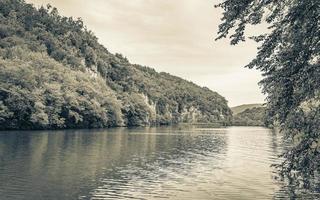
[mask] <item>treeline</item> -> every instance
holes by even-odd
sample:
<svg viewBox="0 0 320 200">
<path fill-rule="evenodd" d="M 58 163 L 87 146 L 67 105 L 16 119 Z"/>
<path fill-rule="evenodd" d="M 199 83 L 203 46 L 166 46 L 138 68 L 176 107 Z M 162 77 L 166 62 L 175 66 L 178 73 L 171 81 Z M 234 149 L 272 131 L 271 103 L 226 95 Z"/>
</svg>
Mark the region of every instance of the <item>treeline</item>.
<svg viewBox="0 0 320 200">
<path fill-rule="evenodd" d="M 253 108 L 248 108 L 243 111 L 240 112 L 233 115 L 232 124 L 232 125 L 237 126 L 266 126 L 266 108 L 264 107 L 251 107 Z"/>
<path fill-rule="evenodd" d="M 26 3 L 22 0 L 1 0 L 0 5 L 0 129 L 48 129 L 71 128 L 96 128 L 118 126 L 140 126 L 156 124 L 169 124 L 183 122 L 217 122 L 227 125 L 231 122 L 231 111 L 227 105 L 227 101 L 217 93 L 166 73 L 159 73 L 150 68 L 138 65 L 133 65 L 121 54 L 112 54 L 103 46 L 98 41 L 94 34 L 85 27 L 81 19 L 60 16 L 56 8 L 49 6 L 37 9 L 32 5 Z"/>
</svg>

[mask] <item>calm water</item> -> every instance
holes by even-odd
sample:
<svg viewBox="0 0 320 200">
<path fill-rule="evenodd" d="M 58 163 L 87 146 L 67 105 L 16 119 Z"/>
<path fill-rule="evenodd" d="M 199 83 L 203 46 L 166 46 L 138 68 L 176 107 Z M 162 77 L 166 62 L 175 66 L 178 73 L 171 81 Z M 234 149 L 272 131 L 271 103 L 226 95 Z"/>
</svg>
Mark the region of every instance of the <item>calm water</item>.
<svg viewBox="0 0 320 200">
<path fill-rule="evenodd" d="M 279 198 L 285 196 L 285 192 L 281 192 L 277 183 L 273 178 L 271 164 L 276 162 L 277 156 L 281 151 L 280 135 L 268 129 L 256 127 L 234 127 L 222 129 L 186 127 L 161 127 L 159 128 L 139 128 L 131 129 L 121 128 L 101 130 L 9 132 L 0 132 L 0 200 L 8 200 L 24 199 L 29 200 L 45 199 L 49 200 L 57 199 L 61 200 L 68 199 L 172 199 L 180 200 L 187 199 L 193 200 L 224 199 L 271 199 L 275 196 Z"/>
</svg>

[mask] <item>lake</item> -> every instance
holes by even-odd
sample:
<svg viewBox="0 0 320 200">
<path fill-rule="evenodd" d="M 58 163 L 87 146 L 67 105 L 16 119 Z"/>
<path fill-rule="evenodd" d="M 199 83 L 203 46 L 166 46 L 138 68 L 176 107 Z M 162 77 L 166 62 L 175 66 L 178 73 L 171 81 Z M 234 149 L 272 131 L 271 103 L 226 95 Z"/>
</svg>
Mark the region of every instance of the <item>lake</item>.
<svg viewBox="0 0 320 200">
<path fill-rule="evenodd" d="M 286 192 L 281 190 L 279 184 L 274 178 L 274 170 L 270 165 L 278 161 L 277 155 L 282 151 L 280 134 L 268 129 L 259 127 L 241 127 L 215 128 L 188 126 L 135 128 L 118 128 L 98 130 L 39 131 L 0 132 L 0 200 L 20 200 L 57 199 L 61 200 L 72 199 L 171 199 L 179 200 L 186 199 L 195 200 L 228 199 L 232 200 L 241 199 L 268 199 L 285 197 Z"/>
</svg>

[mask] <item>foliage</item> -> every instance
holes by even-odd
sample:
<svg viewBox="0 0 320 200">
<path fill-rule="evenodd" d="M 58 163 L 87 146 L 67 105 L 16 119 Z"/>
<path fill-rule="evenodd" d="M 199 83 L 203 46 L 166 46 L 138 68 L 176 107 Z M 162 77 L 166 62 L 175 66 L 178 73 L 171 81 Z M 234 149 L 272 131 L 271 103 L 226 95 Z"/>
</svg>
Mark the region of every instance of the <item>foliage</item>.
<svg viewBox="0 0 320 200">
<path fill-rule="evenodd" d="M 117 99 L 114 92 L 106 86 L 101 78 L 93 79 L 85 73 L 80 71 L 75 71 L 65 67 L 51 58 L 44 54 L 31 52 L 18 46 L 11 49 L 7 49 L 15 59 L 6 59 L 0 58 L 0 80 L 6 80 L 1 82 L 0 93 L 1 110 L 0 119 L 1 129 L 32 129 L 55 128 L 93 128 L 113 126 L 121 124 L 121 116 L 120 103 Z"/>
<path fill-rule="evenodd" d="M 265 111 L 266 111 L 265 107 L 251 107 L 253 108 L 248 108 L 243 111 L 238 113 L 233 116 L 232 125 L 237 126 L 264 126 L 265 124 Z"/>
<path fill-rule="evenodd" d="M 242 104 L 244 105 L 234 106 L 236 107 L 231 107 L 231 108 L 233 115 L 235 115 L 246 110 L 246 109 L 250 109 L 256 107 L 262 107 L 265 105 L 261 104 Z"/>
<path fill-rule="evenodd" d="M 231 117 L 231 112 L 225 99 L 217 93 L 166 73 L 159 73 L 151 68 L 130 64 L 127 58 L 120 54 L 111 54 L 105 47 L 98 43 L 98 40 L 91 31 L 87 30 L 82 20 L 60 16 L 56 8 L 49 6 L 37 9 L 21 0 L 0 0 L 0 63 L 1 68 L 0 77 L 0 129 L 93 128 L 115 126 L 139 126 L 155 124 L 168 124 L 181 122 L 185 115 L 191 115 L 196 117 L 186 119 L 201 122 L 220 122 L 224 124 L 230 123 Z"/>
<path fill-rule="evenodd" d="M 320 175 L 319 142 L 320 134 L 319 130 L 320 108 L 319 103 L 320 69 L 320 43 L 319 39 L 320 35 L 320 0 L 284 0 L 280 1 L 274 0 L 261 1 L 253 0 L 227 0 L 217 5 L 217 7 L 221 7 L 224 11 L 221 25 L 219 27 L 219 35 L 217 39 L 224 38 L 230 34 L 231 44 L 236 44 L 246 39 L 245 34 L 246 27 L 249 25 L 268 24 L 269 28 L 265 33 L 251 38 L 260 43 L 257 56 L 247 67 L 261 70 L 263 74 L 264 78 L 261 82 L 264 92 L 268 94 L 267 100 L 268 112 L 268 116 L 275 122 L 281 126 L 282 131 L 286 133 L 287 138 L 294 141 L 293 147 L 284 154 L 286 159 L 282 166 L 282 175 L 289 177 L 298 177 L 296 184 L 302 179 L 306 187 L 316 188 L 320 189 Z M 313 179 L 318 179 L 318 186 L 311 187 L 311 183 Z M 304 109 L 306 103 L 309 109 Z"/>
</svg>

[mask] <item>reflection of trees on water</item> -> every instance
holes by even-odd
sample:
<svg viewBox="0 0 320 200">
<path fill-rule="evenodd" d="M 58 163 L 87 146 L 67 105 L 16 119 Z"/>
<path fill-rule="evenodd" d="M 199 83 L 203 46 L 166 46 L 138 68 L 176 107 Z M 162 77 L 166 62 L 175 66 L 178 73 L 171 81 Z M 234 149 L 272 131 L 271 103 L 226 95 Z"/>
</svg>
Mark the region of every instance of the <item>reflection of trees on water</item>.
<svg viewBox="0 0 320 200">
<path fill-rule="evenodd" d="M 281 172 L 281 179 L 283 183 L 281 187 L 281 193 L 285 194 L 291 198 L 289 199 L 320 199 L 320 179 L 319 172 L 316 172 L 315 176 L 312 176 L 312 177 L 308 174 L 303 174 L 304 177 L 308 177 L 308 179 L 302 180 L 305 178 L 301 178 L 301 175 L 298 176 L 294 173 L 287 174 L 283 175 Z"/>
<path fill-rule="evenodd" d="M 130 143 L 124 147 L 126 152 L 130 152 L 130 156 L 127 157 L 123 163 L 117 164 L 117 167 L 102 177 L 101 185 L 94 190 L 92 194 L 94 199 L 98 199 L 105 196 L 116 199 L 136 196 L 148 198 L 152 195 L 156 195 L 164 197 L 169 197 L 174 194 L 170 193 L 170 190 L 182 184 L 188 184 L 185 177 L 190 175 L 190 172 L 197 166 L 197 162 L 206 157 L 215 155 L 226 150 L 226 137 L 223 132 L 216 137 L 212 137 L 211 132 L 201 131 L 201 135 L 197 130 L 181 130 L 172 128 L 161 128 L 133 129 L 128 132 Z M 162 190 L 166 191 L 164 194 Z"/>
<path fill-rule="evenodd" d="M 275 154 L 280 156 L 274 160 L 273 166 L 275 170 L 275 179 L 280 187 L 275 193 L 275 199 L 320 199 L 320 173 L 316 171 L 316 176 L 312 177 L 308 174 L 303 175 L 306 177 L 310 177 L 306 183 L 301 177 L 293 173 L 289 174 L 285 174 L 281 171 L 284 169 L 280 166 L 281 162 L 284 158 L 281 156 L 283 152 L 287 152 L 291 147 L 293 142 L 288 140 L 284 138 L 283 134 L 278 131 L 280 130 L 272 130 L 272 138 L 271 145 Z"/>
<path fill-rule="evenodd" d="M 207 180 L 205 176 L 209 176 L 213 179 L 218 180 L 221 173 L 206 173 L 205 170 L 219 171 L 219 167 L 224 167 L 226 154 L 230 153 L 228 147 L 232 146 L 233 141 L 238 148 L 238 138 L 245 140 L 236 132 L 237 137 L 230 138 L 224 130 L 216 131 L 205 129 L 162 127 L 156 128 L 137 128 L 131 129 L 119 128 L 104 130 L 84 130 L 24 132 L 11 132 L 7 134 L 0 134 L 0 196 L 6 199 L 44 199 L 48 197 L 55 197 L 59 199 L 75 199 L 82 195 L 85 200 L 91 192 L 92 196 L 107 195 L 116 199 L 132 195 L 129 190 L 135 190 L 135 195 L 155 194 L 161 192 L 158 188 L 165 190 L 164 197 L 170 197 L 178 185 L 193 184 L 198 180 Z M 279 188 L 275 193 L 275 199 L 320 199 L 319 195 L 309 194 L 311 190 L 319 193 L 319 177 L 314 181 L 309 190 L 301 190 L 294 177 L 290 180 L 287 176 L 285 180 L 276 179 Z M 281 134 L 275 131 L 270 132 L 269 143 L 270 158 L 273 163 L 279 163 L 279 158 L 275 156 L 280 154 L 290 146 L 289 141 L 284 142 Z M 264 140 L 257 136 L 256 140 Z M 16 192 L 18 187 L 22 192 Z"/>
<path fill-rule="evenodd" d="M 42 198 L 55 196 L 57 199 L 78 198 L 79 193 L 85 195 L 89 193 L 107 180 L 121 180 L 121 182 L 114 181 L 106 184 L 114 191 L 121 191 L 122 187 L 132 182 L 131 178 L 144 179 L 150 182 L 154 177 L 147 176 L 161 176 L 165 177 L 168 169 L 187 173 L 192 164 L 202 156 L 208 156 L 213 150 L 215 154 L 226 150 L 226 136 L 222 133 L 213 137 L 204 131 L 200 135 L 192 131 L 185 131 L 173 128 L 138 128 L 134 129 L 117 128 L 105 130 L 77 130 L 59 131 L 19 132 L 0 135 L 2 142 L 0 146 L 1 153 L 0 176 L 1 181 L 0 186 L 0 193 L 14 194 L 12 186 L 21 188 L 25 196 L 34 199 Z"/>
</svg>

